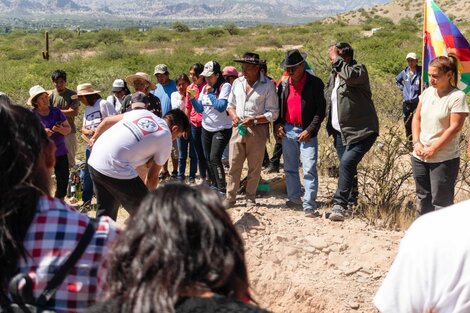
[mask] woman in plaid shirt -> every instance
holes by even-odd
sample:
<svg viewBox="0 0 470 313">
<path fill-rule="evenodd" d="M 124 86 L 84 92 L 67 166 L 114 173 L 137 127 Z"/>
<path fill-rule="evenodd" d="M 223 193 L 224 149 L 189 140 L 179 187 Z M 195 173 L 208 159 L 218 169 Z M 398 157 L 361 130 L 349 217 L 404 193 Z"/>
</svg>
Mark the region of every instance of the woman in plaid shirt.
<svg viewBox="0 0 470 313">
<path fill-rule="evenodd" d="M 0 95 L 0 171 L 0 278 L 1 282 L 0 297 L 0 305 L 5 309 L 8 296 L 6 290 L 10 279 L 18 272 L 29 274 L 33 281 L 33 293 L 36 298 L 40 295 L 48 282 L 74 249 L 84 232 L 89 221 L 88 217 L 78 212 L 59 199 L 51 197 L 51 171 L 55 162 L 55 145 L 47 136 L 38 118 L 31 112 L 25 108 L 13 105 L 5 95 Z M 106 274 L 104 259 L 112 242 L 116 239 L 118 231 L 116 224 L 107 216 L 98 221 L 94 237 L 79 260 L 48 303 L 49 308 L 58 312 L 80 312 L 96 301 L 97 297 L 103 286 Z"/>
</svg>

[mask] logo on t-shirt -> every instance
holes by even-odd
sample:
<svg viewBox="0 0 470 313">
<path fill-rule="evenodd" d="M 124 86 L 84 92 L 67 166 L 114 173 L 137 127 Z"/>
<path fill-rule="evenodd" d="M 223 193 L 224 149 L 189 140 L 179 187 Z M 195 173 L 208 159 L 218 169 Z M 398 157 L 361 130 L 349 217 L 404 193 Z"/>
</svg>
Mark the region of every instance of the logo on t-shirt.
<svg viewBox="0 0 470 313">
<path fill-rule="evenodd" d="M 133 121 L 133 122 L 142 132 L 144 136 L 149 134 L 152 133 L 159 131 L 161 128 L 152 117 L 149 116 L 145 116 Z"/>
</svg>

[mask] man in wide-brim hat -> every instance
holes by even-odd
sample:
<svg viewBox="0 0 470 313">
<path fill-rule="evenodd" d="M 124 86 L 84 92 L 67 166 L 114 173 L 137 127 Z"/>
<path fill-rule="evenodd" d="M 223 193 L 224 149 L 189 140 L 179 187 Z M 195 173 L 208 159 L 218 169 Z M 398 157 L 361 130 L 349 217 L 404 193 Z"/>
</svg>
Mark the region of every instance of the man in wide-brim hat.
<svg viewBox="0 0 470 313">
<path fill-rule="evenodd" d="M 236 204 L 236 193 L 239 188 L 242 169 L 246 158 L 248 161 L 248 171 L 246 189 L 246 207 L 256 206 L 255 200 L 257 187 L 259 182 L 264 153 L 264 148 L 269 135 L 269 123 L 274 121 L 278 114 L 278 109 L 275 84 L 260 72 L 261 61 L 258 54 L 246 51 L 241 59 L 233 60 L 241 64 L 242 76 L 233 81 L 232 90 L 228 99 L 228 106 L 227 110 L 232 120 L 233 130 L 229 145 L 229 158 L 230 168 L 228 174 L 227 197 L 224 203 L 227 208 Z"/>
<path fill-rule="evenodd" d="M 146 95 L 147 99 L 146 100 L 149 104 L 147 109 L 159 117 L 162 117 L 162 109 L 160 99 L 151 93 L 149 92 L 157 87 L 155 85 L 152 81 L 151 76 L 146 73 L 142 72 L 137 72 L 137 73 L 126 77 L 126 81 L 128 85 L 133 86 L 136 92 L 142 92 Z M 132 110 L 131 106 L 131 102 L 132 94 L 125 96 L 122 102 L 122 106 L 121 113 L 127 112 Z"/>
<path fill-rule="evenodd" d="M 282 146 L 288 198 L 286 206 L 292 208 L 303 208 L 306 217 L 315 217 L 320 215 L 317 210 L 316 196 L 318 189 L 317 161 L 318 149 L 317 135 L 325 115 L 326 102 L 324 96 L 324 84 L 321 79 L 307 72 L 305 62 L 306 54 L 294 49 L 286 52 L 285 58 L 280 65 L 288 73 L 288 78 L 283 80 L 278 87 L 278 93 L 280 114 L 278 119 L 275 123 L 276 136 L 282 140 Z M 305 191 L 302 195 L 299 171 L 300 160 L 302 164 L 304 187 Z"/>
</svg>

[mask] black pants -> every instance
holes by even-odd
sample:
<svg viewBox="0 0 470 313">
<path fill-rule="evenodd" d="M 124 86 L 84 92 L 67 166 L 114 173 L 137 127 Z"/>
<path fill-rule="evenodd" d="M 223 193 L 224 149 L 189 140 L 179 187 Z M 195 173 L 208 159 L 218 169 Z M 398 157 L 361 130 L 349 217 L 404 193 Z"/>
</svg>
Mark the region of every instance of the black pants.
<svg viewBox="0 0 470 313">
<path fill-rule="evenodd" d="M 459 168 L 460 159 L 458 158 L 435 163 L 424 162 L 414 157 L 411 157 L 412 163 L 413 176 L 415 181 L 416 188 L 417 204 L 418 212 L 422 215 L 426 213 L 452 205 L 454 202 L 454 190 Z"/>
<path fill-rule="evenodd" d="M 148 190 L 143 181 L 138 177 L 130 179 L 117 179 L 109 177 L 98 172 L 92 167 L 88 165 L 90 174 L 93 181 L 93 186 L 97 201 L 97 210 L 96 217 L 107 216 L 111 217 L 111 218 L 116 221 L 119 205 L 123 206 L 129 214 L 133 214 L 136 211 L 142 200 L 147 195 Z"/>
<path fill-rule="evenodd" d="M 57 156 L 54 168 L 54 170 L 56 178 L 56 188 L 55 197 L 58 198 L 62 199 L 66 196 L 69 177 L 69 165 L 68 158 L 67 154 L 62 156 Z"/>
<path fill-rule="evenodd" d="M 417 97 L 416 99 L 408 101 L 404 101 L 403 104 L 403 116 L 406 135 L 406 137 L 408 144 L 412 144 L 412 124 L 413 116 L 418 104 L 419 100 Z"/>
<path fill-rule="evenodd" d="M 219 191 L 225 192 L 226 188 L 226 184 L 224 168 L 221 160 L 223 152 L 230 139 L 232 132 L 232 128 L 220 130 L 221 131 L 212 132 L 208 131 L 203 128 L 202 131 L 202 143 L 205 156 L 208 166 L 207 168 L 208 172 L 208 176 L 211 181 L 213 186 L 216 186 Z"/>
</svg>

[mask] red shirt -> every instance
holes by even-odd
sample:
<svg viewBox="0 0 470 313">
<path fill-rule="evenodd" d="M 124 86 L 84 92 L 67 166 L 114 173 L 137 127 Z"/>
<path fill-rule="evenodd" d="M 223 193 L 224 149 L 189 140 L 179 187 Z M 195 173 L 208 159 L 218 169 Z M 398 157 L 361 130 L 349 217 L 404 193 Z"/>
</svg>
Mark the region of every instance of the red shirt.
<svg viewBox="0 0 470 313">
<path fill-rule="evenodd" d="M 196 127 L 201 127 L 202 125 L 202 113 L 199 113 L 194 110 L 189 97 L 186 97 L 185 101 L 186 103 L 186 108 L 190 113 L 190 122 Z M 187 87 L 190 88 L 197 90 L 195 97 L 196 101 L 198 99 L 199 95 L 206 83 L 205 82 L 199 86 L 194 83 L 193 83 Z"/>
<path fill-rule="evenodd" d="M 287 123 L 298 125 L 302 125 L 301 99 L 301 95 L 305 84 L 307 76 L 305 72 L 303 76 L 295 87 L 292 83 L 292 79 L 289 77 L 289 94 L 287 100 L 287 105 L 285 119 Z"/>
</svg>

